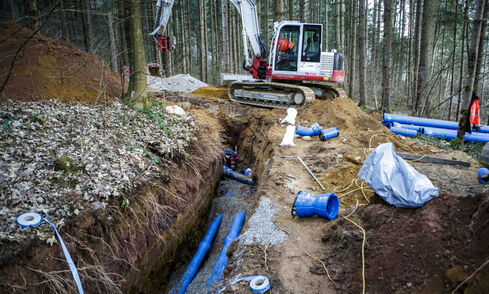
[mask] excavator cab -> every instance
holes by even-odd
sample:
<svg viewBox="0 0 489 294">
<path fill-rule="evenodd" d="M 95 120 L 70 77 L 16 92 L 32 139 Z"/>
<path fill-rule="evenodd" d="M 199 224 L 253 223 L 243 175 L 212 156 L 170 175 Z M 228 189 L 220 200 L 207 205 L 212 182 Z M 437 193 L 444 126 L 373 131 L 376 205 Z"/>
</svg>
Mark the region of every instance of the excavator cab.
<svg viewBox="0 0 489 294">
<path fill-rule="evenodd" d="M 294 80 L 301 81 L 326 81 L 335 83 L 339 83 L 343 82 L 344 73 L 343 68 L 343 55 L 334 51 L 330 52 L 322 52 L 322 24 L 306 24 L 293 21 L 284 21 L 276 25 L 274 38 L 271 44 L 272 48 L 269 61 L 270 67 L 269 78 L 278 81 L 283 80 L 290 81 Z M 284 44 L 287 45 L 284 51 Z M 293 46 L 289 46 L 292 42 Z"/>
</svg>

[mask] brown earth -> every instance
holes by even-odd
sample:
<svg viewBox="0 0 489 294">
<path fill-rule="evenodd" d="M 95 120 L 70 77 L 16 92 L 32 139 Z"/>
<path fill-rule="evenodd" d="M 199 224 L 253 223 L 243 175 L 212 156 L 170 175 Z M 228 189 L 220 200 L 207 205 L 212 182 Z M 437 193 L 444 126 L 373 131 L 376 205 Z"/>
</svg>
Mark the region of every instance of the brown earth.
<svg viewBox="0 0 489 294">
<path fill-rule="evenodd" d="M 6 97 L 13 100 L 28 101 L 35 101 L 49 99 L 55 99 L 66 102 L 80 102 L 94 104 L 98 98 L 99 103 L 121 96 L 121 77 L 110 69 L 106 62 L 76 47 L 67 41 L 48 38 L 38 33 L 25 45 L 16 58 L 14 67 L 4 90 Z M 6 80 L 11 64 L 17 50 L 34 32 L 14 22 L 4 24 L 0 28 L 0 86 Z"/>
<path fill-rule="evenodd" d="M 339 136 L 324 142 L 315 137 L 310 140 L 295 138 L 296 147 L 279 147 L 285 128 L 279 124 L 286 114 L 284 109 L 265 109 L 231 104 L 223 99 L 212 100 L 206 99 L 186 98 L 187 103 L 202 105 L 218 116 L 225 129 L 235 131 L 224 134 L 224 138 L 238 136 L 238 140 L 230 140 L 228 146 L 237 145 L 240 161 L 249 149 L 252 136 L 256 136 L 253 151 L 253 171 L 259 185 L 252 197 L 257 203 L 262 196 L 270 197 L 281 210 L 275 217 L 275 224 L 288 234 L 288 240 L 276 247 L 254 246 L 246 247 L 243 256 L 234 255 L 235 245 L 228 252 L 230 259 L 225 278 L 230 281 L 238 272 L 241 276 L 266 274 L 272 282 L 272 293 L 358 293 L 362 291 L 361 260 L 362 231 L 342 217 L 353 210 L 358 200 L 359 206 L 350 218 L 366 229 L 365 263 L 366 267 L 366 293 L 430 293 L 449 292 L 489 257 L 488 245 L 489 237 L 488 231 L 487 187 L 478 184 L 475 174 L 479 164 L 465 153 L 458 151 L 444 151 L 410 138 L 394 135 L 381 124 L 378 113 L 365 114 L 348 98 L 338 98 L 334 100 L 317 100 L 298 110 L 297 124 L 307 126 L 317 121 L 323 128 L 335 126 L 341 131 Z M 397 151 L 468 161 L 472 164 L 470 168 L 413 162 L 414 167 L 427 175 L 440 190 L 440 198 L 432 200 L 420 209 L 401 209 L 388 205 L 377 196 L 356 176 L 367 155 L 379 144 L 392 141 Z M 297 160 L 280 156 L 301 156 L 326 188 L 326 192 L 336 192 L 340 198 L 340 216 L 332 222 L 318 217 L 292 218 L 290 210 L 294 198 L 298 191 L 306 191 L 318 194 L 323 192 Z M 484 270 L 465 286 L 466 293 L 487 293 L 488 270 Z M 229 288 L 225 293 L 249 293 L 247 284 L 238 284 Z M 332 279 L 328 278 L 319 259 L 323 261 Z M 477 231 L 471 231 L 469 227 L 477 227 Z"/>
</svg>

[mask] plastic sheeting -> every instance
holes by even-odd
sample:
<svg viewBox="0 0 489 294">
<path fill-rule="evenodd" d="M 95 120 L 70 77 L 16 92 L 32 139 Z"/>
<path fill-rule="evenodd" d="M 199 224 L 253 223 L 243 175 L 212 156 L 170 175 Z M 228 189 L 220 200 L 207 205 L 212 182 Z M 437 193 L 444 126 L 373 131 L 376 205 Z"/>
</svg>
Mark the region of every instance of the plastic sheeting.
<svg viewBox="0 0 489 294">
<path fill-rule="evenodd" d="M 433 198 L 438 196 L 439 191 L 431 182 L 426 175 L 420 173 L 395 153 L 392 143 L 385 143 L 380 145 L 368 156 L 358 174 L 358 176 L 373 189 L 375 193 L 381 197 L 387 202 L 398 207 L 404 207 L 411 208 L 420 207 Z"/>
</svg>

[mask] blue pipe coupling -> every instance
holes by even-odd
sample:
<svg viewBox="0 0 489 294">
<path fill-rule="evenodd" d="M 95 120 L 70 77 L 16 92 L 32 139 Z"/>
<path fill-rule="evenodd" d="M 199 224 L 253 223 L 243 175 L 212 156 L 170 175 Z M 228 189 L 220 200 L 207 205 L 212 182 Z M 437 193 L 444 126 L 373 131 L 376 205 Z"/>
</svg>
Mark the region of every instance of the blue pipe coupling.
<svg viewBox="0 0 489 294">
<path fill-rule="evenodd" d="M 485 184 L 489 184 L 489 169 L 485 168 L 479 168 L 477 171 L 478 178 L 480 182 L 480 183 Z"/>
<path fill-rule="evenodd" d="M 337 137 L 339 135 L 339 131 L 338 128 L 334 127 L 329 128 L 324 130 L 321 130 L 320 135 L 320 140 L 325 141 L 331 138 Z"/>
<path fill-rule="evenodd" d="M 319 135 L 322 130 L 321 126 L 316 122 L 309 127 L 297 126 L 296 130 L 296 134 L 300 135 L 301 136 L 312 136 Z"/>
<path fill-rule="evenodd" d="M 339 208 L 339 199 L 335 193 L 327 193 L 316 195 L 307 192 L 299 191 L 295 197 L 292 209 L 292 216 L 307 217 L 312 216 L 316 214 L 323 218 L 327 218 L 331 220 L 336 218 L 338 214 Z"/>
</svg>

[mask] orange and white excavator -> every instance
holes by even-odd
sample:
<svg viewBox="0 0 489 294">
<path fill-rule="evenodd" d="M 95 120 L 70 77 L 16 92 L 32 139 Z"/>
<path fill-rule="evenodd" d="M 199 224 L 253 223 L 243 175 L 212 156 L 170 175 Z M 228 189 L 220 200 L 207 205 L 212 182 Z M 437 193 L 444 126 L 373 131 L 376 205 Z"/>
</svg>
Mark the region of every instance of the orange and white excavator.
<svg viewBox="0 0 489 294">
<path fill-rule="evenodd" d="M 244 53 L 243 68 L 252 75 L 248 79 L 232 82 L 229 87 L 229 97 L 232 101 L 251 105 L 276 108 L 302 107 L 308 101 L 313 100 L 316 96 L 320 98 L 332 98 L 340 96 L 346 96 L 344 90 L 331 84 L 344 83 L 344 56 L 336 51 L 322 52 L 322 24 L 302 23 L 295 21 L 284 21 L 274 24 L 274 32 L 273 37 L 270 41 L 271 52 L 262 40 L 259 26 L 256 6 L 254 0 L 230 0 L 241 15 L 243 29 L 242 33 Z M 163 12 L 159 13 L 162 17 L 167 14 Z M 162 0 L 166 2 L 173 2 L 173 0 Z"/>
</svg>

